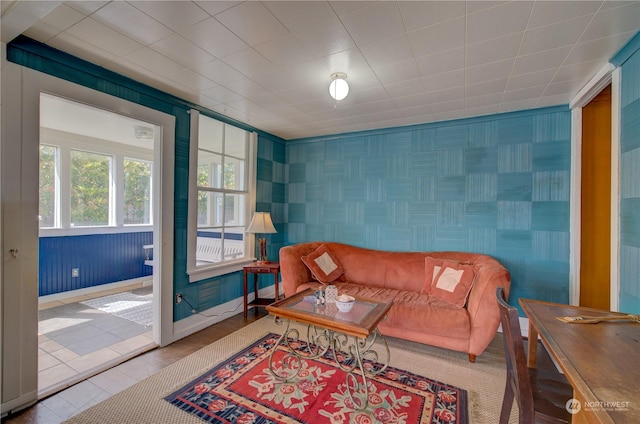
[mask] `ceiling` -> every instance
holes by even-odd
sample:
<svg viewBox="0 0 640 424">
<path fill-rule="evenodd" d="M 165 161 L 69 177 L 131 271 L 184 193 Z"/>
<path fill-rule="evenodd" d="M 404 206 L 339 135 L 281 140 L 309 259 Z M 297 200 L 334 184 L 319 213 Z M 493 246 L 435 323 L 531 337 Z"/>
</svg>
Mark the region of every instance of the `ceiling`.
<svg viewBox="0 0 640 424">
<path fill-rule="evenodd" d="M 640 28 L 640 1 L 275 1 L 271 2 L 197 1 L 2 1 L 2 41 L 8 42 L 21 33 L 41 42 L 283 138 L 288 139 L 439 121 L 570 103 L 573 97 Z M 351 91 L 346 99 L 336 103 L 327 92 L 333 72 L 346 72 Z"/>
</svg>

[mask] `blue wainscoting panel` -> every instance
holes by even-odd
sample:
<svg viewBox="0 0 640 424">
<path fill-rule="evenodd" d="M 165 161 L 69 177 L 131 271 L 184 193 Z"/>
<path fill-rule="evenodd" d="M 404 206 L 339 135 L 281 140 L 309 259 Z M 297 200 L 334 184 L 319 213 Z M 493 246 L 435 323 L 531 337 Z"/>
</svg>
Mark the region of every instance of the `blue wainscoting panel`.
<svg viewBox="0 0 640 424">
<path fill-rule="evenodd" d="M 570 111 L 566 106 L 430 124 L 288 141 L 286 145 L 289 176 L 287 243 L 323 240 L 342 242 L 376 249 L 406 251 L 460 250 L 489 254 L 501 261 L 512 273 L 513 281 L 511 303 L 515 305 L 520 296 L 560 302 L 569 301 L 569 233 Z"/>
<path fill-rule="evenodd" d="M 145 255 L 143 245 L 153 244 L 153 232 L 143 232 L 53 237 L 40 237 L 39 242 L 39 295 L 42 296 L 80 289 L 152 275 L 152 267 L 144 265 Z M 76 278 L 72 274 L 72 269 L 78 269 L 79 274 Z"/>
</svg>

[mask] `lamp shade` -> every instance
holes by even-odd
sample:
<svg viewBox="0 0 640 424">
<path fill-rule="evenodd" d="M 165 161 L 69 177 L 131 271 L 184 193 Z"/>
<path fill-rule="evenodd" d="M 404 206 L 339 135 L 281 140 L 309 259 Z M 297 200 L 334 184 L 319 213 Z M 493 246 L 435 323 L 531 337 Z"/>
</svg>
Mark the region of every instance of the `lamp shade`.
<svg viewBox="0 0 640 424">
<path fill-rule="evenodd" d="M 263 234 L 272 233 L 277 233 L 277 232 L 274 226 L 269 212 L 255 212 L 249 225 L 247 229 L 247 233 L 259 233 Z"/>
<path fill-rule="evenodd" d="M 329 87 L 329 92 L 331 96 L 337 101 L 342 100 L 348 96 L 349 90 L 349 85 L 346 80 L 346 74 L 342 73 L 336 73 L 332 75 L 332 80 Z"/>
</svg>

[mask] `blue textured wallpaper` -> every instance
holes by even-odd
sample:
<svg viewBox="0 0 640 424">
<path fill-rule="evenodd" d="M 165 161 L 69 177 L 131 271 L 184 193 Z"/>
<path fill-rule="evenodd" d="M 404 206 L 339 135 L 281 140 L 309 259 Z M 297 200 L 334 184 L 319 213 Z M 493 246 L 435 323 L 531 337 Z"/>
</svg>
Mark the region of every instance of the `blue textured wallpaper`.
<svg viewBox="0 0 640 424">
<path fill-rule="evenodd" d="M 570 112 L 567 106 L 416 126 L 287 141 L 288 197 L 286 216 L 288 244 L 322 239 L 377 249 L 400 251 L 471 251 L 492 255 L 501 261 L 512 273 L 512 289 L 510 303 L 515 304 L 520 296 L 569 303 Z"/>
<path fill-rule="evenodd" d="M 621 67 L 621 131 L 620 144 L 621 148 L 620 167 L 620 193 L 621 197 L 620 212 L 620 276 L 619 309 L 624 312 L 640 314 L 640 51 L 636 51 Z"/>
</svg>

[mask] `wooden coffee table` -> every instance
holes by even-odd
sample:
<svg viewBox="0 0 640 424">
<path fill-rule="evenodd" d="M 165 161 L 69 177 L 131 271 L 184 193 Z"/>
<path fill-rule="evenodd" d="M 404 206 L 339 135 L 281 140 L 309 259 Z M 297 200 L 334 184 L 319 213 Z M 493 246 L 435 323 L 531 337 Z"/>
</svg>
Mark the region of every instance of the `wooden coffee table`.
<svg viewBox="0 0 640 424">
<path fill-rule="evenodd" d="M 390 357 L 390 351 L 385 339 L 378 331 L 377 326 L 386 316 L 393 303 L 355 296 L 356 302 L 350 312 L 340 312 L 335 304 L 317 305 L 313 301 L 305 300 L 305 296 L 313 296 L 313 291 L 309 289 L 267 306 L 268 312 L 275 317 L 278 323 L 286 322 L 286 327 L 271 353 L 269 361 L 269 368 L 272 374 L 281 381 L 288 381 L 294 379 L 302 368 L 302 360 L 314 359 L 329 353 L 338 366 L 346 373 L 346 388 L 356 409 L 363 410 L 368 406 L 368 390 L 367 377 L 381 373 L 387 368 Z M 275 364 L 272 357 L 280 344 L 286 347 L 287 353 L 280 363 Z M 307 325 L 306 335 L 301 335 L 297 328 L 291 326 L 292 321 Z M 383 349 L 382 357 L 378 352 L 379 347 Z M 375 345 L 377 340 L 382 341 L 381 345 Z"/>
</svg>

